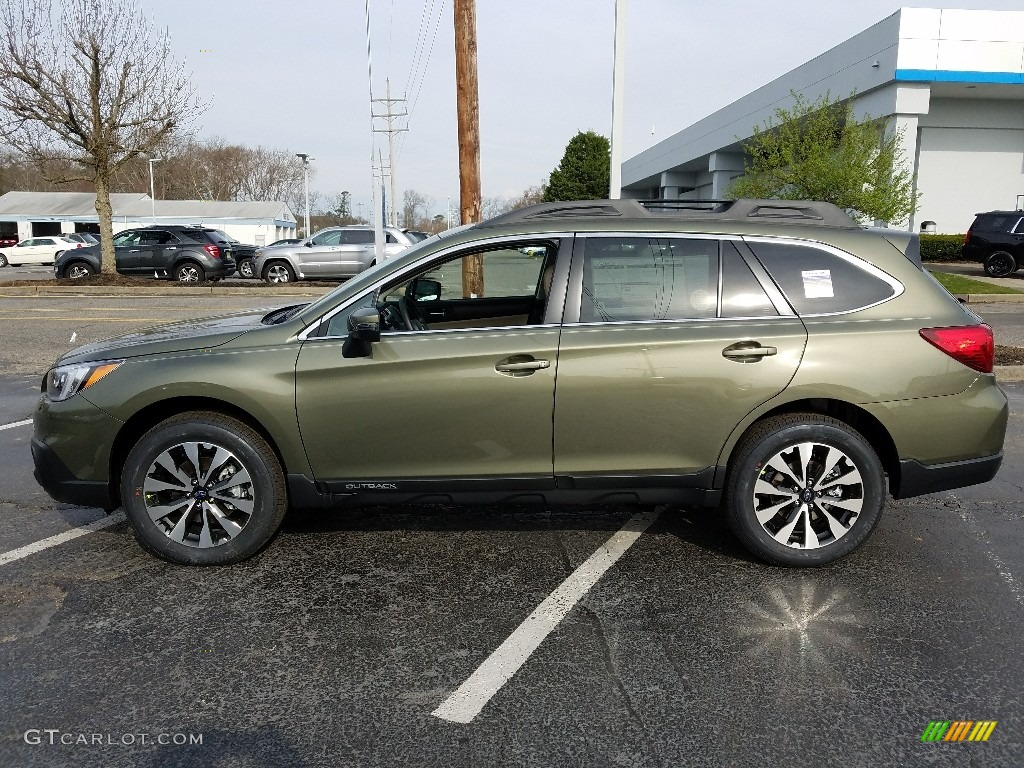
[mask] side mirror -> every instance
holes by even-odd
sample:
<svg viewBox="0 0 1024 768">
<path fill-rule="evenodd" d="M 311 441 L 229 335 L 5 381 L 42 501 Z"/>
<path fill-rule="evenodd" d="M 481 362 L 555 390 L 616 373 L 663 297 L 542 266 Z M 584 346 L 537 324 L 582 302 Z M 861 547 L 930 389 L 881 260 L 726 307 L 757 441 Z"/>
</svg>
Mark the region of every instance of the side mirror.
<svg viewBox="0 0 1024 768">
<path fill-rule="evenodd" d="M 440 299 L 442 291 L 441 282 L 424 278 L 417 278 L 410 283 L 407 292 L 407 296 L 415 301 L 432 301 Z"/>
<path fill-rule="evenodd" d="M 305 245 L 303 246 L 310 248 L 313 246 L 313 242 L 310 240 L 306 240 L 303 244 Z"/>
<path fill-rule="evenodd" d="M 381 339 L 380 324 L 380 313 L 375 307 L 364 307 L 356 310 L 351 314 L 348 320 L 348 328 L 350 337 L 359 341 L 370 342 L 377 342 Z"/>
</svg>

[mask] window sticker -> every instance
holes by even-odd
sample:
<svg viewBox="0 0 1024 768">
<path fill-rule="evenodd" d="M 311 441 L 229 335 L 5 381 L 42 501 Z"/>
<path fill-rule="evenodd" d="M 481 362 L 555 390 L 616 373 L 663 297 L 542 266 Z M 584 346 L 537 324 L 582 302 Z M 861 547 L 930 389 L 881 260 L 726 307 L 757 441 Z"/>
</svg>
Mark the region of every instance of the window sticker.
<svg viewBox="0 0 1024 768">
<path fill-rule="evenodd" d="M 804 294 L 806 298 L 833 298 L 834 296 L 831 271 L 827 269 L 821 269 L 817 270 L 805 270 L 801 272 L 803 284 Z"/>
</svg>

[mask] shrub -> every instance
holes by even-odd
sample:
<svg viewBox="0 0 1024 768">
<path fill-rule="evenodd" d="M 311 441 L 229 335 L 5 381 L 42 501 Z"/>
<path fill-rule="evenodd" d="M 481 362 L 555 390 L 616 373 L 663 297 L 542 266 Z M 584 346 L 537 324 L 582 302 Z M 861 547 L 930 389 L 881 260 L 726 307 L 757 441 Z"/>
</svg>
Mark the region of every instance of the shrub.
<svg viewBox="0 0 1024 768">
<path fill-rule="evenodd" d="M 920 254 L 923 262 L 950 262 L 962 260 L 961 251 L 964 241 L 964 235 L 958 234 L 921 234 L 920 239 Z"/>
</svg>

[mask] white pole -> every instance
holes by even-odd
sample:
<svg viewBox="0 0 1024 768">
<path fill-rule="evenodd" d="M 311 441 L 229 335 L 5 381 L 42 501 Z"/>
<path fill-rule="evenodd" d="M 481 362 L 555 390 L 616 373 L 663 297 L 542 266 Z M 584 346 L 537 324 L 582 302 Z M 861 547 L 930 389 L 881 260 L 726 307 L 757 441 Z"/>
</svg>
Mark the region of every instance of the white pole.
<svg viewBox="0 0 1024 768">
<path fill-rule="evenodd" d="M 615 9 L 615 17 L 612 114 L 612 121 L 610 163 L 610 199 L 620 199 L 621 193 L 622 135 L 623 129 L 624 73 L 626 0 L 616 0 Z"/>
<path fill-rule="evenodd" d="M 155 222 L 155 190 L 154 179 L 153 164 L 163 159 L 160 157 L 148 158 L 150 180 L 151 198 L 151 219 L 154 224 Z"/>
<path fill-rule="evenodd" d="M 311 235 L 310 230 L 310 213 L 309 196 L 308 171 L 309 161 L 316 158 L 311 158 L 308 154 L 302 153 L 295 154 L 303 161 L 304 179 L 305 211 L 304 214 L 304 237 L 308 239 Z"/>
</svg>

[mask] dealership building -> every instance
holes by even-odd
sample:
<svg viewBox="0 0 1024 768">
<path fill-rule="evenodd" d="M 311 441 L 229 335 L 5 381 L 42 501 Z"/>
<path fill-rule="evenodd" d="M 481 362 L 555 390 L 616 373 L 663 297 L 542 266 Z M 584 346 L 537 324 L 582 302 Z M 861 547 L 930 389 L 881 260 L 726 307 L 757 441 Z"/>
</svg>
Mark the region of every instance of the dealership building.
<svg viewBox="0 0 1024 768">
<path fill-rule="evenodd" d="M 965 233 L 977 211 L 1024 208 L 1024 12 L 902 8 L 885 20 L 622 163 L 622 197 L 681 199 L 722 199 L 733 180 L 744 173 L 743 143 L 779 109 L 792 107 L 794 92 L 813 102 L 828 92 L 833 99 L 854 95 L 854 113 L 859 117 L 883 118 L 890 129 L 902 130 L 904 158 L 912 164 L 921 203 L 915 217 L 901 226 L 914 230 L 925 228 L 947 233 Z"/>
</svg>

